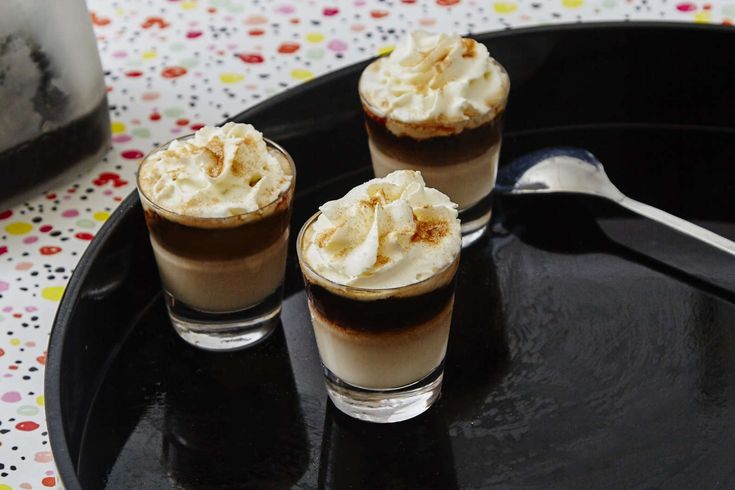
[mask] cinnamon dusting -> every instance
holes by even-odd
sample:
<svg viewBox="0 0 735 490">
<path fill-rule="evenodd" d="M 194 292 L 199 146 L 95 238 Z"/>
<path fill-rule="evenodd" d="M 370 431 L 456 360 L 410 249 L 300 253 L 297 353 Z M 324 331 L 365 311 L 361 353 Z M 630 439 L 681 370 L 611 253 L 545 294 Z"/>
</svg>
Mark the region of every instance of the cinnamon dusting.
<svg viewBox="0 0 735 490">
<path fill-rule="evenodd" d="M 412 242 L 424 242 L 432 244 L 436 244 L 449 233 L 449 227 L 447 221 L 423 221 L 417 220 L 416 225 L 416 229 L 411 239 Z"/>
<path fill-rule="evenodd" d="M 319 235 L 316 239 L 316 241 L 319 247 L 322 248 L 326 247 L 328 241 L 332 238 L 336 231 L 336 227 L 331 229 L 327 230 Z"/>
<path fill-rule="evenodd" d="M 379 204 L 382 206 L 389 202 L 388 198 L 386 197 L 383 189 L 378 189 L 375 195 L 371 196 L 367 199 L 361 200 L 360 202 L 367 207 L 374 208 Z"/>
<path fill-rule="evenodd" d="M 224 166 L 224 144 L 220 139 L 215 137 L 209 141 L 204 149 L 212 158 L 212 164 L 206 167 L 206 172 L 210 177 L 215 178 L 221 174 Z"/>
<path fill-rule="evenodd" d="M 475 55 L 476 43 L 474 40 L 466 38 L 462 38 L 463 51 L 462 56 L 464 58 L 473 58 Z"/>
<path fill-rule="evenodd" d="M 439 72 L 443 71 L 441 66 L 439 65 L 446 65 L 445 61 L 448 59 L 450 52 L 447 48 L 438 58 L 435 62 L 434 68 Z"/>
<path fill-rule="evenodd" d="M 239 177 L 245 175 L 245 171 L 246 165 L 244 159 L 240 157 L 239 150 L 233 159 L 231 166 L 231 170 L 232 174 Z M 259 175 L 253 184 L 252 178 L 250 184 L 252 186 L 261 178 Z"/>
<path fill-rule="evenodd" d="M 388 257 L 379 254 L 376 258 L 375 266 L 377 267 L 381 267 L 385 265 L 391 261 Z"/>
</svg>

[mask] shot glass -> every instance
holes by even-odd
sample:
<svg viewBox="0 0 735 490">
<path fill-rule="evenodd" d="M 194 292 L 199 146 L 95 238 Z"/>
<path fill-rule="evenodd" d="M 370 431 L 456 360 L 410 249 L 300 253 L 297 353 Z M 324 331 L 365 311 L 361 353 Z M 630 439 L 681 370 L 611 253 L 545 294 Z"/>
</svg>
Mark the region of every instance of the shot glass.
<svg viewBox="0 0 735 490">
<path fill-rule="evenodd" d="M 317 212 L 302 228 L 297 241 L 297 252 L 305 283 L 312 323 L 323 367 L 328 395 L 336 407 L 349 416 L 366 421 L 382 423 L 397 422 L 412 418 L 426 411 L 439 397 L 443 378 L 444 360 L 449 335 L 454 297 L 454 280 L 459 262 L 459 250 L 453 261 L 430 277 L 410 285 L 385 289 L 370 289 L 353 287 L 333 282 L 311 269 L 303 254 L 305 240 L 310 239 L 312 225 L 319 216 Z"/>
<path fill-rule="evenodd" d="M 457 122 L 438 122 L 434 120 L 405 122 L 386 116 L 381 109 L 372 103 L 361 88 L 360 93 L 373 169 L 376 177 L 382 177 L 398 169 L 420 170 L 427 185 L 437 189 L 450 197 L 459 207 L 463 247 L 468 246 L 482 236 L 491 217 L 493 202 L 492 192 L 496 180 L 502 137 L 503 120 L 508 94 L 485 113 L 476 115 L 468 120 Z M 360 82 L 370 70 L 377 70 L 380 58 L 364 69 Z M 492 60 L 498 72 L 507 76 L 505 70 L 497 61 Z"/>
<path fill-rule="evenodd" d="M 252 212 L 226 217 L 204 217 L 183 215 L 162 208 L 145 195 L 138 179 L 138 191 L 142 204 L 152 247 L 158 268 L 169 316 L 175 330 L 182 339 L 197 347 L 214 351 L 223 351 L 244 348 L 265 339 L 277 326 L 281 309 L 282 291 L 295 181 L 295 165 L 289 154 L 277 144 L 266 139 L 268 151 L 277 158 L 285 172 L 292 175 L 290 187 L 270 203 Z M 166 148 L 170 142 L 148 155 L 141 164 L 141 169 L 153 154 Z"/>
</svg>

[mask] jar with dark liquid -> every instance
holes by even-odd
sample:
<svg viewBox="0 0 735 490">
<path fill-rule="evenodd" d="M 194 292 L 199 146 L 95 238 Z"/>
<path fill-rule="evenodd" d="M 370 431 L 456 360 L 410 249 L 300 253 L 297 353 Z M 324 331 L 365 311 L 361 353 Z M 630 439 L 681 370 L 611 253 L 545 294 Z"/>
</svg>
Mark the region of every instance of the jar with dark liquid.
<svg viewBox="0 0 735 490">
<path fill-rule="evenodd" d="M 0 202 L 61 174 L 66 170 L 99 161 L 109 147 L 110 130 L 105 83 L 89 14 L 83 0 L 4 0 L 0 5 Z"/>
</svg>

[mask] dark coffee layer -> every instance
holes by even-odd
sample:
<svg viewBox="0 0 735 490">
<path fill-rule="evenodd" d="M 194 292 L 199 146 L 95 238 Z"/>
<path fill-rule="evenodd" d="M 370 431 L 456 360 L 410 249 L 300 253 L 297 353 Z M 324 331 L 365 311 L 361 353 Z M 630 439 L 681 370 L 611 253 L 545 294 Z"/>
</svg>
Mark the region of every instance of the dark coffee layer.
<svg viewBox="0 0 735 490">
<path fill-rule="evenodd" d="M 347 330 L 356 330 L 380 333 L 408 328 L 425 323 L 433 318 L 446 308 L 452 298 L 454 290 L 454 281 L 430 292 L 416 296 L 387 298 L 378 300 L 364 301 L 349 298 L 336 294 L 321 286 L 305 280 L 307 294 L 313 307 L 322 316 L 332 323 Z"/>
<path fill-rule="evenodd" d="M 365 115 L 366 128 L 371 141 L 376 147 L 388 156 L 409 164 L 417 165 L 450 165 L 478 157 L 500 141 L 502 129 L 503 111 L 491 120 L 477 127 L 464 130 L 457 134 L 423 139 L 416 139 L 407 135 L 396 136 L 387 128 L 385 119 L 375 116 L 368 109 L 364 109 Z"/>
<path fill-rule="evenodd" d="M 94 109 L 87 114 L 61 127 L 42 134 L 32 140 L 0 152 L 0 169 L 4 177 L 0 181 L 0 198 L 6 198 L 60 174 L 69 167 L 97 153 L 109 139 L 109 121 L 107 100 L 103 97 Z"/>
<path fill-rule="evenodd" d="M 247 222 L 235 227 L 209 228 L 199 228 L 168 219 L 150 208 L 145 211 L 145 216 L 150 232 L 156 239 L 160 245 L 173 254 L 193 259 L 208 260 L 224 260 L 240 258 L 262 251 L 281 238 L 289 225 L 291 207 L 286 204 L 287 196 L 282 196 L 283 201 L 274 212 L 254 221 Z"/>
</svg>

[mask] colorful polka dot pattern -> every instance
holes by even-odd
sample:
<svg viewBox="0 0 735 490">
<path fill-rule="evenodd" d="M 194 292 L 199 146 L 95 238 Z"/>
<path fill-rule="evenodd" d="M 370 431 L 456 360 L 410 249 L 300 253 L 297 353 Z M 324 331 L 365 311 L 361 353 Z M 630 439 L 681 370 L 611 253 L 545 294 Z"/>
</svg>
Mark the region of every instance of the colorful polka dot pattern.
<svg viewBox="0 0 735 490">
<path fill-rule="evenodd" d="M 55 312 L 74 267 L 87 245 L 120 201 L 134 188 L 134 170 L 139 159 L 157 144 L 210 123 L 216 123 L 288 87 L 359 60 L 391 51 L 396 40 L 411 30 L 478 32 L 523 26 L 592 20 L 666 20 L 731 24 L 735 19 L 735 2 L 685 2 L 658 0 L 554 0 L 544 1 L 440 0 L 354 0 L 348 1 L 184 0 L 88 0 L 106 75 L 111 114 L 112 149 L 94 170 L 9 209 L 0 209 L 0 473 L 0 490 L 35 489 L 58 486 L 44 418 L 43 374 L 48 336 Z"/>
</svg>

